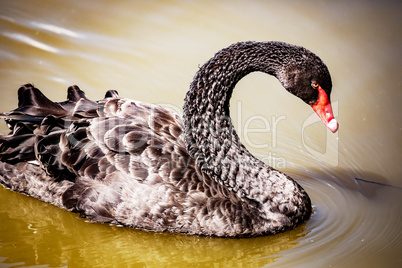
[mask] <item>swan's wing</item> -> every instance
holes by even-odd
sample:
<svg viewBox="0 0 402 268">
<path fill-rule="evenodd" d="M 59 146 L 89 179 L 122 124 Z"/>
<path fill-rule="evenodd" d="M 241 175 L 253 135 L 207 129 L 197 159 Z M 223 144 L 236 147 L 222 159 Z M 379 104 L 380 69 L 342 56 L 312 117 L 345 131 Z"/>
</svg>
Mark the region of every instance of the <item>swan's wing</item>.
<svg viewBox="0 0 402 268">
<path fill-rule="evenodd" d="M 105 116 L 93 119 L 88 129 L 88 133 L 90 137 L 102 150 L 108 158 L 110 162 L 121 170 L 133 177 L 139 176 L 143 180 L 145 175 L 136 174 L 135 166 L 140 165 L 149 165 L 159 167 L 166 158 L 171 159 L 172 152 L 175 150 L 184 157 L 188 157 L 183 139 L 181 135 L 182 131 L 182 127 L 180 117 L 174 112 L 166 108 L 160 106 L 124 99 L 110 99 L 105 101 L 103 106 L 99 113 Z M 161 163 L 154 163 L 158 161 Z"/>
<path fill-rule="evenodd" d="M 11 188 L 73 211 L 78 211 L 94 221 L 120 223 L 125 225 L 154 230 L 164 230 L 175 227 L 179 232 L 183 228 L 189 232 L 195 228 L 191 222 L 209 219 L 204 217 L 209 210 L 217 206 L 224 206 L 221 199 L 212 197 L 229 195 L 225 189 L 207 177 L 200 179 L 203 175 L 195 168 L 194 161 L 187 153 L 182 133 L 182 125 L 179 115 L 168 109 L 155 105 L 118 98 L 116 91 L 109 91 L 104 100 L 94 103 L 86 99 L 77 88 L 72 88 L 75 92 L 66 102 L 51 104 L 52 109 L 60 112 L 50 116 L 46 111 L 38 111 L 25 105 L 18 108 L 19 112 L 13 111 L 4 115 L 12 131 L 8 136 L 0 136 L 0 176 L 0 182 Z M 38 93 L 34 93 L 34 106 L 48 103 Z M 29 164 L 30 159 L 37 161 L 41 168 Z M 17 114 L 29 118 L 25 121 L 14 117 Z M 40 119 L 36 121 L 30 120 L 30 116 Z"/>
<path fill-rule="evenodd" d="M 66 101 L 57 103 L 50 100 L 38 89 L 31 84 L 27 84 L 19 88 L 18 93 L 18 108 L 6 113 L 1 113 L 0 118 L 4 118 L 11 132 L 7 135 L 0 135 L 0 160 L 13 164 L 25 161 L 40 160 L 51 175 L 60 180 L 61 174 L 65 175 L 69 172 L 63 173 L 64 168 L 59 160 L 60 156 L 59 140 L 63 132 L 75 121 L 81 118 L 92 118 L 97 116 L 97 103 L 87 99 L 84 93 L 76 86 L 69 87 Z M 72 178 L 69 174 L 67 177 Z"/>
<path fill-rule="evenodd" d="M 98 112 L 102 117 L 74 122 L 66 133 L 61 136 L 60 144 L 63 146 L 61 158 L 63 165 L 78 176 L 74 186 L 63 195 L 63 202 L 68 209 L 81 211 L 90 218 L 99 221 L 123 222 L 127 225 L 134 225 L 141 228 L 148 228 L 152 225 L 156 229 L 169 224 L 146 222 L 151 220 L 153 213 L 162 213 L 166 216 L 157 220 L 174 222 L 182 209 L 178 199 L 183 200 L 189 189 L 190 182 L 197 181 L 203 185 L 195 171 L 193 159 L 187 153 L 181 133 L 181 124 L 179 116 L 171 110 L 155 105 L 124 99 L 109 99 L 100 103 Z M 128 215 L 131 219 L 120 219 Z M 193 183 L 196 188 L 198 183 Z M 166 212 L 172 210 L 177 212 Z"/>
<path fill-rule="evenodd" d="M 107 169 L 105 165 L 113 166 L 117 169 L 138 180 L 144 180 L 151 173 L 155 173 L 167 160 L 171 161 L 173 151 L 183 157 L 190 158 L 186 152 L 184 142 L 181 136 L 181 124 L 179 116 L 172 111 L 162 107 L 125 99 L 116 99 L 101 101 L 98 108 L 101 117 L 77 120 L 73 121 L 66 131 L 62 127 L 66 120 L 49 116 L 44 119 L 40 127 L 41 133 L 36 135 L 35 145 L 36 157 L 47 171 L 49 173 L 57 177 L 56 173 L 70 172 L 78 176 L 86 176 L 93 179 L 105 177 L 101 171 Z M 151 165 L 155 170 L 144 171 L 146 165 L 148 169 Z M 51 171 L 57 168 L 57 172 Z"/>
</svg>

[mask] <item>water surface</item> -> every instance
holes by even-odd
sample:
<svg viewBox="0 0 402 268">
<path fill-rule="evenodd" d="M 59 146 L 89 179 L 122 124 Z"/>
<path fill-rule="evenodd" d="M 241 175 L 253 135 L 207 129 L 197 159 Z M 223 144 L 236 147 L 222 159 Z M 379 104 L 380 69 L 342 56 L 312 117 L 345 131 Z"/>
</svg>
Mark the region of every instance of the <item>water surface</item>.
<svg viewBox="0 0 402 268">
<path fill-rule="evenodd" d="M 318 120 L 311 108 L 285 91 L 276 79 L 255 72 L 239 82 L 231 102 L 231 112 L 235 125 L 244 143 L 256 156 L 294 178 L 308 191 L 314 206 L 314 213 L 308 222 L 292 231 L 272 236 L 247 239 L 223 239 L 147 232 L 101 224 L 91 224 L 72 213 L 0 187 L 0 267 L 125 267 L 212 267 L 400 267 L 402 263 L 402 197 L 401 166 L 402 121 L 400 105 L 402 99 L 401 86 L 402 4 L 397 1 L 250 1 L 115 1 L 111 4 L 105 1 L 0 1 L 0 104 L 1 112 L 11 110 L 17 106 L 17 89 L 21 84 L 32 82 L 52 100 L 65 100 L 67 87 L 76 83 L 93 99 L 101 99 L 106 89 L 117 89 L 122 97 L 167 105 L 180 111 L 184 97 L 195 71 L 218 50 L 238 41 L 254 40 L 259 41 L 278 40 L 304 46 L 316 53 L 325 61 L 332 75 L 334 87 L 331 97 L 340 127 L 336 134 L 330 133 Z M 6 125 L 1 123 L 0 132 L 7 133 Z"/>
</svg>

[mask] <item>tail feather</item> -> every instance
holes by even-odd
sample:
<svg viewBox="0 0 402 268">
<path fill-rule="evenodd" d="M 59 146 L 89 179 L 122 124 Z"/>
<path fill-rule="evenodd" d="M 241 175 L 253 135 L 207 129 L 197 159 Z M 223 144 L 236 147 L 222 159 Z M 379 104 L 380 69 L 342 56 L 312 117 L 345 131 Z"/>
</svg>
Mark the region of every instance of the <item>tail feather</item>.
<svg viewBox="0 0 402 268">
<path fill-rule="evenodd" d="M 14 164 L 19 162 L 35 160 L 34 145 L 35 139 L 35 134 L 21 134 L 23 135 L 11 136 L 6 136 L 0 137 L 0 161 L 8 162 L 9 163 Z"/>
<path fill-rule="evenodd" d="M 11 131 L 8 135 L 0 135 L 0 161 L 2 168 L 11 171 L 1 170 L 0 174 L 1 178 L 0 182 L 12 188 L 17 187 L 18 191 L 27 192 L 28 188 L 23 191 L 25 183 L 21 180 L 9 179 L 18 175 L 15 171 L 23 167 L 24 171 L 28 166 L 20 166 L 27 162 L 36 160 L 39 164 L 37 171 L 55 182 L 59 182 L 64 180 L 73 182 L 78 174 L 78 169 L 82 166 L 86 167 L 98 161 L 99 156 L 87 161 L 85 151 L 80 150 L 85 146 L 90 147 L 86 135 L 74 136 L 81 132 L 75 128 L 85 127 L 88 123 L 83 120 L 98 117 L 99 103 L 88 99 L 83 91 L 76 85 L 69 87 L 67 91 L 67 100 L 62 102 L 54 102 L 50 100 L 38 89 L 31 84 L 25 84 L 18 89 L 18 108 L 6 113 L 1 113 L 0 117 L 5 119 Z M 117 90 L 108 90 L 104 98 L 111 98 L 118 97 Z M 74 134 L 68 134 L 67 129 L 74 123 L 75 130 Z M 70 146 L 65 140 L 72 140 Z M 16 186 L 17 180 L 21 186 Z M 30 167 L 31 171 L 35 167 Z"/>
<path fill-rule="evenodd" d="M 44 117 L 50 114 L 57 116 L 62 116 L 67 114 L 67 112 L 61 105 L 50 100 L 38 89 L 31 84 L 27 84 L 19 88 L 18 93 L 18 108 L 10 112 L 12 114 L 25 114 L 29 115 L 34 116 Z"/>
<path fill-rule="evenodd" d="M 84 91 L 81 90 L 77 85 L 73 85 L 68 88 L 67 99 L 72 102 L 77 102 L 82 98 L 87 99 L 86 95 L 85 95 Z"/>
<path fill-rule="evenodd" d="M 68 111 L 72 111 L 73 110 L 76 103 L 82 98 L 87 99 L 86 95 L 85 94 L 78 86 L 75 85 L 73 86 L 68 87 L 67 94 L 67 100 L 62 102 L 58 102 L 57 104 L 58 104 Z"/>
<path fill-rule="evenodd" d="M 87 98 L 84 92 L 77 86 L 69 86 L 67 96 L 67 100 L 63 102 L 54 102 L 50 100 L 38 89 L 30 83 L 20 87 L 18 91 L 18 108 L 6 113 L 1 113 L 0 118 L 4 118 L 11 131 L 8 135 L 0 135 L 0 183 L 6 185 L 14 190 L 26 193 L 40 199 L 42 189 L 58 183 L 73 183 L 78 175 L 78 169 L 82 166 L 87 167 L 99 160 L 100 155 L 86 160 L 86 152 L 80 149 L 85 146 L 90 148 L 89 141 L 85 135 L 74 137 L 66 132 L 72 123 L 76 129 L 82 127 L 83 131 L 74 131 L 75 135 L 84 131 L 87 121 L 82 119 L 98 117 L 99 104 Z M 117 91 L 110 90 L 106 93 L 105 98 L 118 97 Z M 39 166 L 32 165 L 27 162 L 34 160 L 38 162 Z M 65 139 L 74 140 L 71 144 L 67 143 Z"/>
<path fill-rule="evenodd" d="M 108 90 L 105 95 L 105 98 L 118 98 L 119 96 L 117 91 L 115 90 Z"/>
<path fill-rule="evenodd" d="M 13 131 L 17 123 L 23 122 L 27 125 L 33 125 L 32 128 L 38 125 L 47 115 L 62 116 L 66 116 L 68 113 L 60 104 L 53 102 L 46 97 L 40 90 L 36 88 L 31 84 L 27 84 L 20 87 L 18 91 L 18 108 L 6 113 L 0 113 L 0 118 L 4 118 L 9 128 L 9 129 Z"/>
</svg>

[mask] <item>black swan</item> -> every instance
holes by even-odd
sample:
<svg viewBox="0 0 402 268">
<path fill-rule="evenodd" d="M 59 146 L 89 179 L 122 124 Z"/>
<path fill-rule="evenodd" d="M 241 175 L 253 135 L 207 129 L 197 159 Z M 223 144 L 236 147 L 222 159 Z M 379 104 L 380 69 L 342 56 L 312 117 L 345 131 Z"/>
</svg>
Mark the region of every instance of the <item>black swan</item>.
<svg viewBox="0 0 402 268">
<path fill-rule="evenodd" d="M 264 72 L 276 77 L 288 91 L 301 99 L 312 107 L 331 131 L 336 132 L 338 125 L 331 110 L 330 96 L 332 84 L 328 69 L 321 59 L 305 48 L 280 42 L 239 42 L 220 51 L 198 70 L 185 98 L 182 118 L 174 112 L 161 106 L 120 98 L 116 91 L 109 90 L 104 99 L 96 102 L 89 100 L 77 86 L 68 87 L 68 100 L 63 102 L 52 102 L 31 84 L 23 85 L 18 92 L 18 108 L 10 112 L 1 114 L 11 131 L 9 135 L 0 135 L 0 183 L 9 188 L 82 215 L 92 221 L 115 224 L 148 230 L 226 237 L 242 237 L 272 234 L 291 229 L 309 219 L 312 210 L 310 198 L 302 187 L 285 174 L 272 168 L 253 156 L 241 143 L 229 117 L 229 101 L 236 83 L 244 76 L 255 71 Z"/>
</svg>

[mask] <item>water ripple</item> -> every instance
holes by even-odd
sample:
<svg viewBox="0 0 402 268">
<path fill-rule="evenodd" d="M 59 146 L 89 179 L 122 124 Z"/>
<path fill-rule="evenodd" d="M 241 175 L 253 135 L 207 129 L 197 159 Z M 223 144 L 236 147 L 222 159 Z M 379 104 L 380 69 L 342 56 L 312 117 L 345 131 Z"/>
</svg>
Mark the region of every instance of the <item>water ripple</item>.
<svg viewBox="0 0 402 268">
<path fill-rule="evenodd" d="M 3 35 L 13 40 L 21 42 L 45 51 L 53 53 L 58 53 L 61 51 L 60 50 L 56 48 L 38 41 L 30 37 L 23 34 L 18 33 L 4 32 Z"/>
<path fill-rule="evenodd" d="M 300 179 L 303 186 L 310 195 L 313 203 L 314 213 L 306 226 L 306 235 L 297 250 L 289 250 L 293 255 L 291 261 L 284 258 L 279 261 L 278 265 L 293 266 L 303 263 L 311 263 L 314 257 L 314 265 L 318 267 L 336 264 L 343 265 L 357 261 L 366 262 L 369 256 L 375 256 L 379 259 L 384 254 L 400 247 L 401 227 L 401 189 L 394 187 L 389 187 L 377 184 L 366 184 L 357 183 L 348 171 L 338 170 L 338 174 L 334 175 L 332 171 L 316 170 L 310 169 L 309 173 L 293 175 L 293 177 L 305 177 Z M 325 250 L 326 256 L 319 256 L 318 252 Z"/>
<path fill-rule="evenodd" d="M 74 31 L 64 28 L 55 25 L 38 22 L 33 21 L 29 23 L 36 28 L 48 31 L 58 35 L 63 35 L 69 37 L 76 38 L 80 38 L 81 40 L 85 36 Z"/>
</svg>

